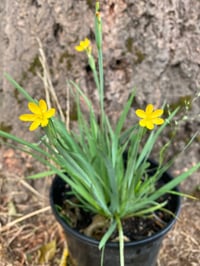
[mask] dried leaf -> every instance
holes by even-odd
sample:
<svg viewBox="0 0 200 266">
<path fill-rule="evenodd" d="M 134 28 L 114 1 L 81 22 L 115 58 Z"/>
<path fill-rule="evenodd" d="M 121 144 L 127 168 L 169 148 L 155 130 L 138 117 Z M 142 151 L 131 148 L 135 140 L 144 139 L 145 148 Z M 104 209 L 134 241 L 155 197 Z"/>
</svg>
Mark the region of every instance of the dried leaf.
<svg viewBox="0 0 200 266">
<path fill-rule="evenodd" d="M 16 216 L 17 213 L 16 208 L 13 202 L 11 200 L 8 204 L 8 215 L 11 216 Z"/>
<path fill-rule="evenodd" d="M 41 247 L 39 250 L 39 262 L 40 264 L 47 263 L 55 256 L 56 250 L 56 241 L 54 240 L 42 246 Z"/>
<path fill-rule="evenodd" d="M 67 259 L 69 255 L 67 246 L 66 248 L 64 248 L 61 259 L 59 266 L 67 266 Z"/>
</svg>

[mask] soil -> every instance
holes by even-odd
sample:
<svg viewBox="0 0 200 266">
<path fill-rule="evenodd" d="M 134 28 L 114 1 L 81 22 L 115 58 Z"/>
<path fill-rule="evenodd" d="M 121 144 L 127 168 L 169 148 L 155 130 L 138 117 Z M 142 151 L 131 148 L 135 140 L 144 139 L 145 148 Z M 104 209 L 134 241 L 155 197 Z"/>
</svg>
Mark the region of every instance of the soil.
<svg viewBox="0 0 200 266">
<path fill-rule="evenodd" d="M 33 182 L 24 177 L 31 173 L 40 166 L 27 155 L 12 149 L 1 148 L 0 159 L 1 164 L 0 175 L 0 236 L 0 266 L 38 266 L 43 265 L 54 266 L 59 265 L 64 249 L 66 246 L 66 241 L 62 230 L 55 220 L 49 206 L 48 192 L 52 179 L 51 177 Z M 199 248 L 200 242 L 199 214 L 200 212 L 200 192 L 197 187 L 199 186 L 199 175 L 197 174 L 188 179 L 181 188 L 181 190 L 190 193 L 194 193 L 199 200 L 184 199 L 182 202 L 182 209 L 179 218 L 174 227 L 167 235 L 164 239 L 157 263 L 158 266 L 199 266 L 200 254 Z M 46 263 L 41 263 L 41 248 L 53 241 L 57 242 L 53 251 L 53 256 L 48 256 L 48 251 L 45 255 Z"/>
</svg>

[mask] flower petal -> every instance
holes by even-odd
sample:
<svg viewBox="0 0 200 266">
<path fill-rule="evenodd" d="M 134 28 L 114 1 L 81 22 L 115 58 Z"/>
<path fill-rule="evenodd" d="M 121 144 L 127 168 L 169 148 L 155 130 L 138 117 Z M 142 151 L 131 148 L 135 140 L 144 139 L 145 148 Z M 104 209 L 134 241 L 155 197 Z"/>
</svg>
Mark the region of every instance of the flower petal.
<svg viewBox="0 0 200 266">
<path fill-rule="evenodd" d="M 43 119 L 41 122 L 41 126 L 44 127 L 46 127 L 48 125 L 49 121 L 48 119 Z"/>
<path fill-rule="evenodd" d="M 137 109 L 136 112 L 135 112 L 137 116 L 141 118 L 145 118 L 146 116 L 145 112 L 143 112 L 145 111 L 141 109 Z"/>
<path fill-rule="evenodd" d="M 47 110 L 47 105 L 45 101 L 41 99 L 39 102 L 39 106 L 42 112 L 45 113 Z"/>
<path fill-rule="evenodd" d="M 41 111 L 39 107 L 36 103 L 32 102 L 29 102 L 28 105 L 29 110 L 33 113 L 36 114 L 41 114 Z"/>
<path fill-rule="evenodd" d="M 29 130 L 32 131 L 36 130 L 40 125 L 40 122 L 39 121 L 35 121 L 30 125 Z"/>
<path fill-rule="evenodd" d="M 152 130 L 154 127 L 153 122 L 151 121 L 147 121 L 146 124 L 147 129 Z"/>
<path fill-rule="evenodd" d="M 82 41 L 79 42 L 81 43 L 77 46 L 75 46 L 75 48 L 78 52 L 87 51 L 90 53 L 91 53 L 91 47 L 90 40 L 87 38 L 86 38 Z"/>
<path fill-rule="evenodd" d="M 152 104 L 148 104 L 145 111 L 147 115 L 148 114 L 151 114 L 153 112 L 154 106 Z"/>
<path fill-rule="evenodd" d="M 22 122 L 23 121 L 30 122 L 35 121 L 36 117 L 35 114 L 22 114 L 24 115 L 20 115 L 19 118 Z"/>
<path fill-rule="evenodd" d="M 158 125 L 162 125 L 164 123 L 164 119 L 160 118 L 155 118 L 151 121 L 155 124 Z"/>
<path fill-rule="evenodd" d="M 82 52 L 84 49 L 79 45 L 80 46 L 75 46 L 75 50 L 79 52 Z"/>
<path fill-rule="evenodd" d="M 90 40 L 87 38 L 86 37 L 84 41 L 84 45 L 87 49 L 90 45 Z"/>
<path fill-rule="evenodd" d="M 143 119 L 139 121 L 139 125 L 142 127 L 146 127 L 146 121 L 147 120 Z"/>
<path fill-rule="evenodd" d="M 53 108 L 49 109 L 46 113 L 45 111 L 45 116 L 46 118 L 50 118 L 54 116 L 55 114 L 55 110 L 56 109 Z"/>
<path fill-rule="evenodd" d="M 157 109 L 159 110 L 155 110 L 152 114 L 152 118 L 154 118 L 158 117 L 162 115 L 164 111 L 161 109 Z"/>
</svg>

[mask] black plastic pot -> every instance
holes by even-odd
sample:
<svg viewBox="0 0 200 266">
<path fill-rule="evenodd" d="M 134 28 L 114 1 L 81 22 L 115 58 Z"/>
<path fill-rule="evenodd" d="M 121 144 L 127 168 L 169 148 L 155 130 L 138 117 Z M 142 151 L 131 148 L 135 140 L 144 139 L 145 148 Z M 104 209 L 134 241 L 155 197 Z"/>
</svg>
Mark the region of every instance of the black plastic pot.
<svg viewBox="0 0 200 266">
<path fill-rule="evenodd" d="M 97 240 L 88 237 L 71 228 L 66 222 L 60 215 L 55 205 L 62 206 L 63 193 L 65 193 L 66 189 L 66 185 L 62 179 L 56 176 L 53 181 L 51 188 L 50 195 L 50 203 L 54 214 L 57 220 L 63 228 L 66 235 L 69 251 L 70 257 L 73 261 L 75 266 L 100 266 L 101 256 L 101 252 L 98 248 L 99 243 Z M 160 247 L 163 238 L 166 234 L 172 227 L 176 219 L 172 218 L 165 228 L 164 228 L 159 232 L 153 235 L 142 240 L 131 242 L 125 243 L 124 255 L 125 257 L 125 266 L 155 266 L 156 264 L 157 257 Z M 120 266 L 119 248 L 119 244 L 115 242 L 110 242 L 106 244 L 104 259 L 104 266 Z M 179 212 L 180 208 L 180 196 L 172 195 L 170 204 L 172 208 L 173 213 L 177 216 Z M 173 178 L 166 172 L 163 176 L 164 183 L 168 182 Z"/>
</svg>

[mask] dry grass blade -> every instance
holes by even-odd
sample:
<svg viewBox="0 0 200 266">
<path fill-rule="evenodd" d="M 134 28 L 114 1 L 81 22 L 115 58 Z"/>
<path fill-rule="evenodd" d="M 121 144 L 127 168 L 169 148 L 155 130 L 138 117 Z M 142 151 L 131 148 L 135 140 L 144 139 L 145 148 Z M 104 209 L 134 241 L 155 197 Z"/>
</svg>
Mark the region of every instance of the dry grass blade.
<svg viewBox="0 0 200 266">
<path fill-rule="evenodd" d="M 65 121 L 65 117 L 58 99 L 54 88 L 51 80 L 50 73 L 47 62 L 45 54 L 43 49 L 42 44 L 39 38 L 37 38 L 37 41 L 39 45 L 39 52 L 40 54 L 39 59 L 41 63 L 43 70 L 43 76 L 39 73 L 38 72 L 38 76 L 42 79 L 44 86 L 46 96 L 46 100 L 49 106 L 50 108 L 51 106 L 50 97 L 50 93 L 57 106 L 59 112 L 60 118 L 61 116 L 62 121 Z"/>
<path fill-rule="evenodd" d="M 50 206 L 46 206 L 48 207 L 45 207 L 36 211 L 30 213 L 19 218 L 14 220 L 11 222 L 10 222 L 4 226 L 0 228 L 0 232 L 6 231 L 7 230 L 11 227 L 18 223 L 23 221 L 34 216 L 38 215 L 42 213 L 50 210 Z"/>
<path fill-rule="evenodd" d="M 39 193 L 39 192 L 26 182 L 26 181 L 22 179 L 21 178 L 20 183 L 32 193 L 38 197 L 40 198 L 44 198 L 44 196 Z"/>
</svg>

